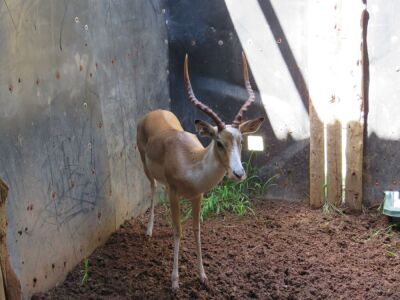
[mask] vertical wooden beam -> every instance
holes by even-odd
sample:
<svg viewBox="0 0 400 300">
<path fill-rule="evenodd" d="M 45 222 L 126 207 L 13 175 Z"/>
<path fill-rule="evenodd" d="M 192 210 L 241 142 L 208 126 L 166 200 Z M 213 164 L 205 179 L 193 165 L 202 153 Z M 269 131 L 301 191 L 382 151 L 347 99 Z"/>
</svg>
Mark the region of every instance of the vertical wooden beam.
<svg viewBox="0 0 400 300">
<path fill-rule="evenodd" d="M 362 0 L 344 1 L 343 6 L 346 13 L 343 18 L 342 35 L 343 33 L 343 62 L 346 67 L 344 75 L 346 79 L 344 89 L 344 100 L 348 114 L 346 126 L 347 128 L 346 151 L 346 173 L 345 202 L 351 211 L 358 212 L 362 211 L 362 198 L 363 155 L 364 131 L 364 95 L 363 91 L 364 87 L 363 83 L 365 79 L 363 73 L 363 66 L 364 30 L 365 6 Z"/>
<path fill-rule="evenodd" d="M 320 119 L 311 100 L 310 101 L 309 107 L 310 125 L 310 206 L 313 208 L 322 208 L 324 201 L 324 182 L 325 178 L 324 173 L 324 132 L 323 123 Z"/>
<path fill-rule="evenodd" d="M 365 80 L 364 59 L 359 48 L 365 49 L 365 25 L 360 26 L 360 16 L 363 16 L 361 24 L 364 24 L 365 4 L 362 0 L 328 0 L 324 1 L 309 1 L 309 82 L 310 98 L 314 101 L 310 105 L 310 203 L 312 207 L 320 207 L 324 202 L 324 151 L 323 122 L 334 125 L 327 127 L 327 166 L 328 174 L 327 183 L 328 201 L 337 207 L 341 202 L 341 161 L 341 134 L 340 123 L 335 124 L 332 120 L 340 119 L 341 124 L 346 124 L 348 130 L 346 152 L 346 201 L 351 210 L 360 211 L 362 207 L 362 178 L 363 134 L 364 129 L 363 114 L 363 100 L 367 96 L 363 84 Z M 333 107 L 329 102 L 333 93 L 339 100 L 338 105 Z"/>
<path fill-rule="evenodd" d="M 327 124 L 327 202 L 336 207 L 340 206 L 342 199 L 342 159 L 341 124 L 337 119 L 332 123 Z"/>
<path fill-rule="evenodd" d="M 324 167 L 325 151 L 324 125 L 331 113 L 329 106 L 332 94 L 336 94 L 335 87 L 338 77 L 336 55 L 338 47 L 337 42 L 337 31 L 335 26 L 337 18 L 337 0 L 326 0 L 322 1 L 308 1 L 308 17 L 307 21 L 308 25 L 308 81 L 310 97 L 309 113 L 310 123 L 310 203 L 312 208 L 321 208 L 325 202 L 325 171 Z"/>
<path fill-rule="evenodd" d="M 345 200 L 348 206 L 351 211 L 361 211 L 362 207 L 362 182 L 363 166 L 363 133 L 364 129 L 362 121 L 352 121 L 347 124 L 347 133 L 346 156 L 347 165 L 346 178 Z"/>
<path fill-rule="evenodd" d="M 6 299 L 6 293 L 5 282 L 5 278 L 3 276 L 3 272 L 0 268 L 0 299 Z"/>
</svg>

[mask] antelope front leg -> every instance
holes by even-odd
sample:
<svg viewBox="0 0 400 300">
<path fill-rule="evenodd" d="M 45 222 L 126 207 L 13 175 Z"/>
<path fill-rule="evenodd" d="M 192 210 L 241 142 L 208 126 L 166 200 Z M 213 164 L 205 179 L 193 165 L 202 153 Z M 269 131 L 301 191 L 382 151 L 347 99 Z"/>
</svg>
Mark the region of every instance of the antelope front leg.
<svg viewBox="0 0 400 300">
<path fill-rule="evenodd" d="M 180 212 L 180 208 L 179 199 L 175 191 L 171 187 L 169 190 L 169 196 L 170 204 L 172 219 L 174 234 L 174 248 L 173 269 L 171 278 L 172 284 L 172 289 L 176 291 L 179 287 L 179 276 L 178 269 L 179 253 L 179 249 L 181 234 Z"/>
<path fill-rule="evenodd" d="M 202 258 L 201 242 L 200 229 L 200 220 L 201 204 L 203 196 L 204 195 L 201 195 L 197 197 L 192 199 L 192 218 L 193 230 L 196 243 L 196 251 L 198 260 L 198 264 L 199 276 L 201 283 L 205 284 L 207 281 L 207 277 L 204 270 Z"/>
</svg>

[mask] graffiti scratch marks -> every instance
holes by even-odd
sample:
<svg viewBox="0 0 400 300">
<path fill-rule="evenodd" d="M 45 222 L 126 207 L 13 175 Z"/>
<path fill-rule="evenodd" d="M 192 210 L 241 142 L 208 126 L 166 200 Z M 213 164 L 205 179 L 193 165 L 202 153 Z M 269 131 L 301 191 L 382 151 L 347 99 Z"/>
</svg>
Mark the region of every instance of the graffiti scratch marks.
<svg viewBox="0 0 400 300">
<path fill-rule="evenodd" d="M 68 4 L 69 2 L 64 1 L 65 8 L 64 11 L 63 17 L 61 22 L 59 38 L 59 43 L 60 51 L 62 51 L 62 36 L 64 25 L 66 14 L 68 10 Z"/>
<path fill-rule="evenodd" d="M 96 148 L 97 142 L 93 134 L 92 122 L 90 118 L 81 120 L 77 130 L 72 129 L 61 131 L 56 135 L 52 136 L 45 145 L 45 158 L 41 166 L 46 178 L 47 183 L 47 200 L 42 217 L 45 223 L 52 224 L 59 227 L 79 215 L 90 213 L 98 205 L 98 201 L 106 197 L 107 193 L 106 189 L 109 179 L 109 175 L 105 175 L 101 167 L 97 171 L 96 164 Z"/>
<path fill-rule="evenodd" d="M 15 31 L 17 31 L 17 28 L 14 20 L 8 5 L 6 1 L 7 0 L 3 0 L 4 3 L 7 9 L 9 15 L 13 24 Z"/>
<path fill-rule="evenodd" d="M 49 199 L 46 206 L 47 216 L 47 222 L 61 225 L 78 214 L 87 212 L 94 208 L 97 196 L 96 177 L 91 174 L 92 165 L 85 155 L 85 151 L 83 151 L 83 155 L 79 156 L 80 151 L 76 149 L 80 146 L 76 138 L 68 138 L 61 136 L 56 136 L 46 145 L 47 151 L 47 157 L 42 166 L 48 177 L 48 185 L 47 192 Z"/>
</svg>

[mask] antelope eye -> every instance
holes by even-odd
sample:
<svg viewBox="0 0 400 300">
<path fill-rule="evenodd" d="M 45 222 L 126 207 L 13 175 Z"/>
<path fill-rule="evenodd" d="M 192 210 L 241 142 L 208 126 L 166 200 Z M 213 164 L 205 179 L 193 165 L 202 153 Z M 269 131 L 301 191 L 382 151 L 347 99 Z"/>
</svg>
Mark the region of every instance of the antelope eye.
<svg viewBox="0 0 400 300">
<path fill-rule="evenodd" d="M 222 150 L 223 148 L 224 150 L 224 145 L 219 141 L 217 141 L 217 147 Z"/>
</svg>

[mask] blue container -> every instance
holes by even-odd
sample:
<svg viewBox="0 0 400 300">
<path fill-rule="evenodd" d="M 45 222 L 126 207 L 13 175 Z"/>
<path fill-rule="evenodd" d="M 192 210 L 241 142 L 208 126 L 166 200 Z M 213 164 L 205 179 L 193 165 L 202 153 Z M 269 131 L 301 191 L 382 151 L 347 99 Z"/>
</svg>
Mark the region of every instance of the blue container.
<svg viewBox="0 0 400 300">
<path fill-rule="evenodd" d="M 399 191 L 385 191 L 385 197 L 384 201 L 383 214 L 384 214 L 393 218 L 399 218 L 400 220 L 400 195 Z"/>
</svg>

